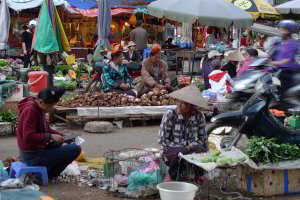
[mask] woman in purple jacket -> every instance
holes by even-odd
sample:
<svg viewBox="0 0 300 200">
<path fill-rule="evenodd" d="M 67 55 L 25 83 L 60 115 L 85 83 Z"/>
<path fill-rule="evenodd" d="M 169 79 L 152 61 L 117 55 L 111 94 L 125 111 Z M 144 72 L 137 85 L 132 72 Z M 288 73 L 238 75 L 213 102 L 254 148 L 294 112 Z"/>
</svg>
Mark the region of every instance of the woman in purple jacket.
<svg viewBox="0 0 300 200">
<path fill-rule="evenodd" d="M 281 87 L 279 92 L 282 94 L 286 92 L 286 90 L 290 88 L 293 84 L 291 80 L 291 76 L 296 73 L 300 71 L 299 65 L 296 60 L 296 56 L 298 52 L 299 48 L 299 42 L 296 40 L 292 38 L 292 34 L 296 32 L 298 27 L 297 23 L 291 20 L 284 20 L 279 22 L 278 26 L 280 31 L 281 37 L 281 43 L 276 50 L 272 57 L 271 65 L 280 68 L 282 71 L 279 77 L 281 81 Z"/>
</svg>

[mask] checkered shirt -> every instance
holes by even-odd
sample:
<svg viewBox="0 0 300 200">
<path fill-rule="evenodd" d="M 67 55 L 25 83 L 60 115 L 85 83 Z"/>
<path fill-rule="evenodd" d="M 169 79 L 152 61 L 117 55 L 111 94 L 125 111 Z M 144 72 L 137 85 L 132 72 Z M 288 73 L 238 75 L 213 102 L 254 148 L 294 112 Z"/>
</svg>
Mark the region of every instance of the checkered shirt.
<svg viewBox="0 0 300 200">
<path fill-rule="evenodd" d="M 206 149 L 208 149 L 208 137 L 205 129 L 206 123 L 204 115 L 200 112 L 194 110 L 189 120 L 188 121 L 184 120 L 183 116 L 175 110 L 167 111 L 163 118 L 160 126 L 159 137 L 158 141 L 162 148 L 175 147 L 184 147 L 190 144 L 194 146 L 199 145 L 203 146 Z"/>
</svg>

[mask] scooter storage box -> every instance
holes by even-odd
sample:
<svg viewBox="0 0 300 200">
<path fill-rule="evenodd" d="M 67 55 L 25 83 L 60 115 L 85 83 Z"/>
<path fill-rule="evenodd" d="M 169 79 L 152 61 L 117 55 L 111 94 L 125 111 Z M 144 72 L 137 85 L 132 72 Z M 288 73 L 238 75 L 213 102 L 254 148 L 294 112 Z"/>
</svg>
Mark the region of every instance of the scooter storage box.
<svg viewBox="0 0 300 200">
<path fill-rule="evenodd" d="M 260 170 L 256 170 L 247 166 L 238 166 L 237 168 L 238 184 L 237 184 L 240 190 L 245 192 L 254 194 L 254 195 L 264 197 L 282 195 L 290 195 L 300 193 L 300 169 L 290 169 L 274 170 L 268 169 Z"/>
</svg>

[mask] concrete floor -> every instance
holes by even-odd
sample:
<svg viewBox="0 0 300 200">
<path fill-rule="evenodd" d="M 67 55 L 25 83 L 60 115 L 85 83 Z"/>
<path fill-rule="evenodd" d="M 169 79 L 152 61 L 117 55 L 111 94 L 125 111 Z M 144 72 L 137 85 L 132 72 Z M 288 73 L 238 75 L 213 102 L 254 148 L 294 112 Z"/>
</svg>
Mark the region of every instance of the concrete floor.
<svg viewBox="0 0 300 200">
<path fill-rule="evenodd" d="M 80 129 L 72 126 L 73 130 L 60 129 L 67 133 L 73 132 L 76 133 L 81 133 L 85 141 L 82 145 L 83 149 L 89 157 L 102 157 L 105 152 L 112 149 L 115 150 L 120 150 L 126 148 L 139 148 L 154 147 L 158 148 L 157 141 L 157 136 L 159 128 L 157 124 L 152 126 L 142 127 L 126 128 L 120 129 L 116 128 L 113 133 L 107 134 L 92 134 L 86 133 Z M 92 187 L 80 187 L 76 185 L 69 184 L 63 183 L 54 183 L 56 184 L 51 184 L 47 187 L 42 187 L 40 190 L 52 197 L 56 200 L 75 200 L 79 199 L 84 200 L 121 200 L 121 199 L 108 195 L 106 192 Z M 13 156 L 18 156 L 18 150 L 15 137 L 10 137 L 8 138 L 0 138 L 0 160 Z M 253 198 L 253 200 L 263 199 L 270 200 L 300 200 L 300 196 L 291 196 L 287 197 L 259 198 Z"/>
</svg>

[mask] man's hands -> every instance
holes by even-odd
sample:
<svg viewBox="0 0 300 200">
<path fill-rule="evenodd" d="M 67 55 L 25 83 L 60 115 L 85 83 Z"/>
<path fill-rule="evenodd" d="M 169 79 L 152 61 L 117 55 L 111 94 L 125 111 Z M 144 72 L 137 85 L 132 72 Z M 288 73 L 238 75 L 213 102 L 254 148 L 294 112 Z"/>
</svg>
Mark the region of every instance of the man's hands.
<svg viewBox="0 0 300 200">
<path fill-rule="evenodd" d="M 62 144 L 64 143 L 64 137 L 60 135 L 56 134 L 51 134 L 51 139 L 54 141 L 58 142 Z"/>
<path fill-rule="evenodd" d="M 27 55 L 28 52 L 26 51 L 28 50 L 24 50 L 23 53 L 25 55 Z"/>
<path fill-rule="evenodd" d="M 120 86 L 120 88 L 124 90 L 125 91 L 126 91 L 130 89 L 130 85 L 128 84 L 122 83 Z"/>
</svg>

